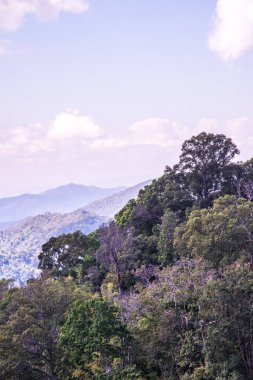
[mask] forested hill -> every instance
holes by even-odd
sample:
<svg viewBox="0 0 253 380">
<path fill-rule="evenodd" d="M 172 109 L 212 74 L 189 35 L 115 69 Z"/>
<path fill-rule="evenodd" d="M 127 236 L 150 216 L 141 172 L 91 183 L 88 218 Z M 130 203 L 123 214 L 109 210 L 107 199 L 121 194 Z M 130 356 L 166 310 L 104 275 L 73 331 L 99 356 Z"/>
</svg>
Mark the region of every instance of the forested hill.
<svg viewBox="0 0 253 380">
<path fill-rule="evenodd" d="M 123 380 L 127 379 L 150 380 L 253 380 L 253 159 L 243 162 L 235 162 L 239 151 L 231 139 L 223 135 L 208 134 L 204 132 L 184 142 L 178 163 L 172 168 L 166 167 L 164 175 L 139 192 L 138 198 L 127 203 L 110 224 L 88 235 L 77 232 L 49 239 L 42 247 L 39 260 L 42 277 L 19 289 L 11 288 L 8 281 L 2 281 L 0 292 L 0 373 L 3 379 L 78 380 L 91 379 Z"/>
<path fill-rule="evenodd" d="M 0 231 L 0 278 L 10 278 L 14 279 L 16 284 L 25 284 L 28 279 L 39 276 L 38 265 L 38 256 L 41 246 L 52 236 L 56 237 L 65 233 L 71 233 L 78 230 L 87 234 L 95 230 L 105 223 L 108 223 L 108 219 L 89 213 L 84 210 L 80 210 L 70 213 L 63 214 L 57 213 L 46 213 L 25 219 L 22 223 L 8 228 L 4 231 Z"/>
</svg>

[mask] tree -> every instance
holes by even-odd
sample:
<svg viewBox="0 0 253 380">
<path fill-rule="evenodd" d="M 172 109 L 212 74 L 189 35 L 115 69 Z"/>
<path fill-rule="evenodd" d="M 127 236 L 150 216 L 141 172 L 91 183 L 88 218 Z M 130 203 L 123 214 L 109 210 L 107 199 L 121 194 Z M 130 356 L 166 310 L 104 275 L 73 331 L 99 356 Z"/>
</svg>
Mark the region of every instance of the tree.
<svg viewBox="0 0 253 380">
<path fill-rule="evenodd" d="M 186 179 L 184 173 L 178 170 L 178 165 L 176 165 L 172 168 L 166 166 L 163 178 L 165 183 L 163 192 L 161 197 L 163 209 L 164 211 L 169 210 L 177 213 L 181 221 L 184 221 L 186 216 L 187 210 L 191 209 L 194 203 L 195 199 L 190 188 L 189 184 Z"/>
<path fill-rule="evenodd" d="M 71 275 L 69 276 L 76 277 L 77 273 L 78 266 L 81 266 L 84 260 L 85 255 L 89 247 L 89 242 L 87 237 L 79 231 L 72 233 L 68 234 L 64 234 L 58 237 L 53 237 L 46 243 L 42 247 L 42 252 L 38 255 L 39 261 L 39 268 L 43 270 L 50 270 L 54 276 L 58 277 Z"/>
<path fill-rule="evenodd" d="M 244 198 L 251 201 L 253 200 L 253 158 L 245 162 L 232 163 L 225 168 L 223 175 L 222 194 L 229 194 L 234 195 L 239 198 Z"/>
<path fill-rule="evenodd" d="M 209 275 L 204 273 L 202 267 L 193 261 L 185 260 L 172 267 L 165 268 L 161 271 L 157 270 L 155 274 L 157 279 L 145 286 L 137 285 L 137 291 L 120 300 L 121 304 L 123 317 L 127 322 L 134 339 L 133 352 L 136 364 L 142 369 L 143 373 L 147 375 L 147 379 L 181 379 L 180 375 L 188 371 L 190 372 L 202 366 L 203 361 L 201 350 L 201 343 L 200 334 L 194 330 L 198 320 L 198 296 Z M 190 339 L 193 344 L 191 347 L 187 343 Z"/>
<path fill-rule="evenodd" d="M 150 236 L 146 236 L 145 234 L 141 234 L 137 236 L 133 239 L 133 246 L 135 257 L 135 266 L 139 267 L 143 265 L 146 266 L 153 265 L 157 265 L 160 263 L 158 249 L 158 230 L 157 233 Z"/>
<path fill-rule="evenodd" d="M 200 300 L 200 316 L 204 324 L 205 332 L 205 345 L 204 350 L 206 365 L 210 378 L 221 379 L 253 379 L 253 342 L 252 338 L 253 334 L 253 273 L 243 267 L 239 269 L 227 272 L 220 278 L 209 282 L 204 289 L 203 295 Z"/>
<path fill-rule="evenodd" d="M 173 239 L 175 230 L 179 222 L 179 218 L 177 214 L 176 214 L 171 211 L 165 211 L 165 212 L 162 219 L 162 223 L 160 229 L 158 244 L 158 247 L 159 261 L 164 265 L 172 264 L 175 260 L 175 250 L 173 244 Z"/>
<path fill-rule="evenodd" d="M 221 187 L 222 174 L 224 169 L 239 151 L 231 139 L 221 134 L 215 134 L 203 132 L 184 142 L 182 148 L 182 152 L 179 163 L 177 167 L 177 171 L 183 174 L 191 190 L 201 205 L 205 206 L 208 205 L 211 198 L 219 194 Z"/>
<path fill-rule="evenodd" d="M 204 259 L 216 269 L 222 269 L 227 265 L 231 264 L 242 256 L 252 259 L 253 247 L 253 203 L 244 199 L 237 200 L 235 196 L 226 196 L 216 200 L 212 208 L 192 211 L 185 225 L 181 225 L 176 229 L 174 239 L 174 244 L 180 254 Z"/>
<path fill-rule="evenodd" d="M 38 280 L 31 280 L 26 287 L 19 289 L 12 289 L 10 293 L 6 295 L 5 302 L 1 303 L 0 313 L 0 378 L 4 379 L 41 380 L 57 380 L 56 367 L 56 346 L 58 339 L 60 325 L 63 321 L 64 315 L 71 301 L 72 295 L 72 291 L 68 286 L 61 282 L 47 278 Z"/>
<path fill-rule="evenodd" d="M 128 201 L 128 203 L 115 215 L 115 219 L 117 223 L 117 224 L 123 228 L 127 227 L 130 225 L 132 214 L 133 211 L 136 206 L 136 202 L 135 199 L 132 199 Z"/>
<path fill-rule="evenodd" d="M 109 377 L 112 371 L 123 367 L 128 364 L 127 361 L 128 333 L 126 329 L 120 321 L 117 308 L 108 304 L 108 302 L 101 298 L 94 298 L 84 301 L 77 301 L 69 312 L 65 323 L 62 328 L 59 343 L 59 349 L 62 356 L 60 373 L 62 374 L 60 379 L 94 379 L 97 375 Z"/>
<path fill-rule="evenodd" d="M 132 237 L 132 233 L 130 229 L 124 229 L 118 226 L 115 222 L 111 222 L 109 226 L 101 230 L 100 241 L 100 246 L 97 251 L 97 258 L 98 262 L 102 264 L 107 270 L 111 270 L 115 274 L 118 291 L 120 296 L 122 295 L 123 287 L 123 278 L 131 268 L 133 261 Z"/>
<path fill-rule="evenodd" d="M 253 200 L 253 158 L 243 163 L 242 168 L 243 168 L 242 185 L 242 196 L 251 201 Z"/>
</svg>

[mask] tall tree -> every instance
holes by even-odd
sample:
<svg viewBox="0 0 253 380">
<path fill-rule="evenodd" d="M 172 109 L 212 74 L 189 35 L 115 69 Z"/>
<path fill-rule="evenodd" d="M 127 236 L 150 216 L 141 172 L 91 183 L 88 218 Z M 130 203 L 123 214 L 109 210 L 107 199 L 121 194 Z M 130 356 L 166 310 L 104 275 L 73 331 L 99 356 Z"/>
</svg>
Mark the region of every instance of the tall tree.
<svg viewBox="0 0 253 380">
<path fill-rule="evenodd" d="M 238 149 L 231 139 L 222 134 L 215 134 L 203 132 L 198 135 L 191 138 L 183 143 L 180 159 L 177 170 L 184 174 L 185 178 L 194 194 L 202 205 L 204 206 L 208 205 L 210 198 L 220 193 L 222 174 L 224 169 L 239 151 Z"/>
</svg>

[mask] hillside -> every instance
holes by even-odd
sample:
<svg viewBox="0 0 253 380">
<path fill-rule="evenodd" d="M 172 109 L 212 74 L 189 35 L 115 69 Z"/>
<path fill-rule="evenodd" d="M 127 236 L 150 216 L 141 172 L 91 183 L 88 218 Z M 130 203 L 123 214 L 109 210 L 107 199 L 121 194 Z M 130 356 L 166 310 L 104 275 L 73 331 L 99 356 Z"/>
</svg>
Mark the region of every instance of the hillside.
<svg viewBox="0 0 253 380">
<path fill-rule="evenodd" d="M 40 251 L 42 244 L 48 241 L 50 237 L 72 232 L 79 230 L 86 234 L 90 233 L 107 221 L 107 219 L 89 213 L 84 210 L 79 210 L 74 212 L 65 214 L 55 213 L 47 213 L 33 217 L 27 218 L 24 222 L 19 225 L 12 226 L 4 231 L 0 231 L 0 278 L 13 278 L 17 283 L 21 284 L 25 283 L 27 279 L 35 276 L 39 273 L 37 269 L 38 265 L 38 261 L 37 256 Z"/>
<path fill-rule="evenodd" d="M 111 218 L 120 210 L 122 209 L 127 202 L 131 199 L 137 198 L 139 191 L 151 183 L 151 179 L 146 181 L 138 184 L 132 187 L 126 189 L 117 193 L 96 201 L 92 202 L 85 207 L 86 210 L 92 213 L 103 216 Z"/>
<path fill-rule="evenodd" d="M 86 186 L 74 184 L 68 184 L 41 193 L 37 195 L 31 194 L 24 194 L 16 197 L 0 198 L 0 223 L 4 223 L 18 221 L 30 216 L 33 216 L 47 212 L 57 212 L 64 213 L 73 211 L 84 206 L 93 201 L 109 196 L 118 192 L 126 187 L 108 188 L 101 188 L 94 186 Z"/>
</svg>

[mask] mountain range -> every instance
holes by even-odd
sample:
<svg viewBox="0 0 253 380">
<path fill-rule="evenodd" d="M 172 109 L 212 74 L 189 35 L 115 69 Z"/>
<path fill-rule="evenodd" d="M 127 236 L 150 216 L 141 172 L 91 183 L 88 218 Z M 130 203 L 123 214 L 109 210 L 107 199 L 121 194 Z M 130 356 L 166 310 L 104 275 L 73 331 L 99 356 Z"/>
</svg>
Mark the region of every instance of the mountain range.
<svg viewBox="0 0 253 380">
<path fill-rule="evenodd" d="M 63 186 L 48 190 L 39 194 L 24 194 L 19 196 L 0 199 L 0 224 L 5 227 L 10 223 L 14 221 L 19 221 L 29 216 L 33 216 L 50 211 L 51 212 L 58 212 L 63 213 L 70 212 L 83 207 L 92 202 L 119 192 L 127 188 L 126 187 L 106 188 L 102 188 L 94 186 L 89 186 L 79 185 L 71 183 Z"/>
<path fill-rule="evenodd" d="M 104 224 L 108 223 L 111 218 L 132 198 L 136 198 L 140 189 L 151 182 L 147 181 L 128 188 L 123 190 L 121 189 L 117 193 L 93 202 L 84 207 L 68 213 L 56 213 L 49 209 L 46 213 L 28 217 L 19 222 L 15 222 L 8 226 L 8 223 L 2 222 L 2 231 L 0 231 L 0 278 L 12 278 L 16 284 L 20 285 L 24 284 L 30 278 L 38 276 L 39 272 L 38 267 L 38 255 L 41 249 L 42 244 L 46 243 L 52 236 L 56 237 L 66 233 L 70 233 L 79 230 L 86 234 L 90 233 Z M 65 187 L 61 187 L 45 193 L 51 193 L 54 199 L 57 192 L 63 203 L 58 202 L 57 207 L 70 207 L 71 202 L 66 206 L 64 204 L 64 195 L 69 194 Z M 71 189 L 73 194 L 73 189 L 77 190 L 76 185 L 67 185 L 67 190 Z M 21 210 L 16 210 L 16 215 L 23 217 Z M 26 198 L 22 198 L 27 206 Z M 19 203 L 21 197 L 16 197 Z M 25 211 L 29 213 L 29 206 Z M 60 194 L 60 189 L 64 191 Z M 36 209 L 32 207 L 33 212 Z M 53 208 L 55 207 L 52 201 Z"/>
</svg>

